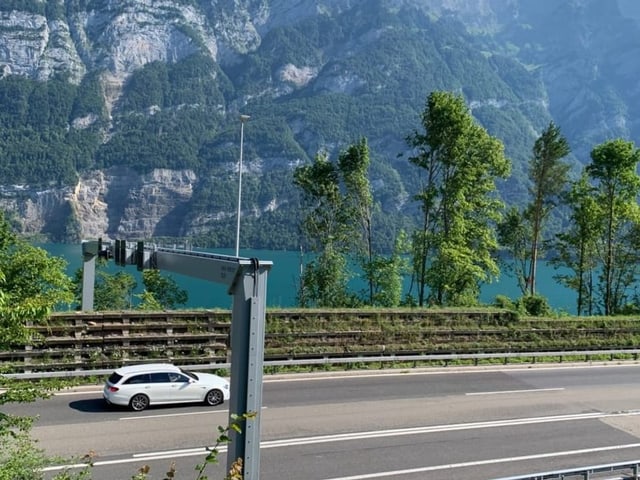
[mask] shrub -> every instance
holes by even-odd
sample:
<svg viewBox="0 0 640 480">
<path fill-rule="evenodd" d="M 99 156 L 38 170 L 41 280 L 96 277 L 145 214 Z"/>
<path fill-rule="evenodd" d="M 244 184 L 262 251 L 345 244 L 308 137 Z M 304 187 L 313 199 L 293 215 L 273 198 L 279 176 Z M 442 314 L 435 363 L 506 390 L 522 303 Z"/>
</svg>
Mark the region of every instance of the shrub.
<svg viewBox="0 0 640 480">
<path fill-rule="evenodd" d="M 500 308 L 508 310 L 517 310 L 516 306 L 512 300 L 508 297 L 504 295 L 497 295 L 494 300 L 494 301 L 493 305 L 498 308 Z"/>
<path fill-rule="evenodd" d="M 518 301 L 518 306 L 527 314 L 533 316 L 548 316 L 552 314 L 552 310 L 548 302 L 548 298 L 538 295 L 526 295 L 528 296 L 521 297 Z"/>
</svg>

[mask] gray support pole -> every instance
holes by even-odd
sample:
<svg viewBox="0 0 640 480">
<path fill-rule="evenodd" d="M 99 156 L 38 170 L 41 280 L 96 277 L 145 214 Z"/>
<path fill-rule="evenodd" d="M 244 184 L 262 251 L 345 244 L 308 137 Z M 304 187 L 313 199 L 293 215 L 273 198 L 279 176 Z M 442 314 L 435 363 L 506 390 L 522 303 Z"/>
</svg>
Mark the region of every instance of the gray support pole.
<svg viewBox="0 0 640 480">
<path fill-rule="evenodd" d="M 243 460 L 244 480 L 258 480 L 260 471 L 260 428 L 262 401 L 262 386 L 266 308 L 266 294 L 267 276 L 270 265 L 261 266 L 257 259 L 253 259 L 251 265 L 241 265 L 242 271 L 236 283 L 232 286 L 233 300 L 231 335 L 231 391 L 229 424 L 234 423 L 233 414 L 240 415 L 247 413 L 256 413 L 255 418 L 246 420 L 240 433 L 231 430 L 230 435 L 231 441 L 228 447 L 227 458 L 227 471 L 238 458 Z"/>
<path fill-rule="evenodd" d="M 82 311 L 93 311 L 94 307 L 94 294 L 95 272 L 96 255 L 83 255 L 83 265 L 82 288 Z"/>
</svg>

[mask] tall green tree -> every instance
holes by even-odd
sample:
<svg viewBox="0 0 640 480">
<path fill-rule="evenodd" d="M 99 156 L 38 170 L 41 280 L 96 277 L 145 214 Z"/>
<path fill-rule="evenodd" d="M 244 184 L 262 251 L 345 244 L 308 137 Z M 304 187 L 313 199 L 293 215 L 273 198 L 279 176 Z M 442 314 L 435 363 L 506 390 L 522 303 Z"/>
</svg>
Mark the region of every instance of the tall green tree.
<svg viewBox="0 0 640 480">
<path fill-rule="evenodd" d="M 299 299 L 301 307 L 308 307 L 312 306 L 332 308 L 345 307 L 354 307 L 359 306 L 356 296 L 349 292 L 348 283 L 351 277 L 347 262 L 347 256 L 335 250 L 330 242 L 315 258 L 306 265 L 302 277 L 302 287 L 299 293 Z"/>
<path fill-rule="evenodd" d="M 120 270 L 113 275 L 106 270 L 107 260 L 99 257 L 96 261 L 96 267 L 94 289 L 94 300 L 93 305 L 94 309 L 98 311 L 121 310 L 133 308 L 134 291 L 137 287 L 137 283 L 134 277 L 129 273 Z M 77 269 L 75 273 L 73 281 L 74 287 L 75 299 L 76 303 L 81 304 L 82 294 L 82 280 L 83 274 L 82 269 Z"/>
<path fill-rule="evenodd" d="M 162 309 L 174 309 L 181 305 L 185 305 L 188 301 L 188 292 L 180 287 L 172 276 L 168 275 L 164 275 L 158 270 L 152 269 L 150 270 L 144 270 L 142 274 L 142 279 L 145 289 L 145 293 L 153 296 L 158 305 Z M 150 298 L 146 297 L 146 305 L 153 304 Z"/>
<path fill-rule="evenodd" d="M 554 276 L 560 283 L 576 292 L 576 304 L 578 316 L 585 314 L 594 315 L 594 296 L 595 276 L 597 265 L 597 241 L 603 233 L 603 210 L 599 204 L 595 195 L 596 189 L 589 183 L 588 175 L 584 171 L 581 178 L 571 184 L 571 188 L 564 195 L 564 203 L 568 206 L 570 213 L 570 220 L 566 229 L 556 235 L 553 251 L 555 252 L 550 261 L 556 268 L 561 267 L 567 268 L 571 273 L 562 273 Z"/>
<path fill-rule="evenodd" d="M 509 176 L 511 164 L 505 156 L 502 143 L 475 122 L 462 97 L 448 92 L 436 91 L 429 95 L 422 116 L 423 132 L 415 131 L 406 140 L 418 153 L 409 160 L 425 171 L 425 185 L 416 198 L 420 201 L 423 214 L 423 229 L 413 238 L 417 246 L 414 250 L 414 269 L 419 287 L 419 304 L 424 305 L 425 285 L 429 290 L 428 302 L 440 305 L 460 305 L 477 303 L 481 284 L 495 279 L 500 273 L 494 256 L 497 246 L 494 224 L 500 220 L 503 206 L 496 193 L 496 179 Z"/>
<path fill-rule="evenodd" d="M 637 172 L 640 153 L 632 142 L 619 139 L 607 141 L 595 147 L 591 153 L 591 162 L 586 168 L 588 175 L 595 183 L 595 198 L 602 209 L 603 231 L 598 243 L 598 248 L 601 264 L 600 284 L 602 308 L 605 315 L 613 315 L 621 311 L 627 299 L 627 289 L 634 282 L 639 260 L 634 237 L 640 217 L 637 199 L 640 192 L 640 178 Z"/>
<path fill-rule="evenodd" d="M 409 243 L 408 238 L 405 232 L 401 231 L 396 240 L 393 251 L 390 256 L 380 255 L 374 255 L 371 260 L 363 266 L 366 278 L 370 289 L 370 305 L 381 307 L 397 307 L 402 303 L 403 283 L 403 279 L 409 268 L 408 263 L 405 257 L 409 249 Z"/>
<path fill-rule="evenodd" d="M 133 293 L 137 286 L 137 282 L 131 274 L 121 271 L 111 274 L 103 270 L 96 271 L 96 282 L 94 292 L 94 309 L 99 311 L 120 310 L 129 309 L 133 308 Z"/>
<path fill-rule="evenodd" d="M 532 296 L 536 294 L 536 281 L 537 265 L 541 247 L 541 242 L 544 225 L 552 209 L 556 207 L 562 193 L 566 187 L 570 166 L 562 160 L 571 152 L 567 141 L 555 124 L 551 122 L 534 144 L 532 151 L 533 154 L 529 164 L 529 177 L 531 184 L 529 190 L 531 201 L 526 210 L 526 217 L 531 225 L 531 241 L 528 278 L 527 276 L 528 293 Z"/>
<path fill-rule="evenodd" d="M 348 210 L 348 215 L 353 217 L 356 222 L 359 231 L 352 237 L 355 253 L 360 259 L 361 268 L 365 271 L 369 271 L 374 260 L 372 218 L 374 204 L 368 174 L 368 170 L 370 163 L 368 142 L 365 137 L 351 145 L 339 155 L 338 164 L 338 170 L 345 188 L 343 199 L 343 208 Z M 373 304 L 374 291 L 377 287 L 375 276 L 365 276 L 369 289 L 368 299 L 370 304 Z"/>
<path fill-rule="evenodd" d="M 330 161 L 326 152 L 318 152 L 312 164 L 299 166 L 294 172 L 294 184 L 301 189 L 306 206 L 306 216 L 301 227 L 310 248 L 317 256 L 306 265 L 301 280 L 302 284 L 298 295 L 300 304 L 304 307 L 313 305 L 317 306 L 332 307 L 344 306 L 350 296 L 348 292 L 348 283 L 350 276 L 348 268 L 347 255 L 352 244 L 353 219 L 350 215 L 350 210 L 345 208 L 340 186 L 340 176 L 337 166 Z"/>
<path fill-rule="evenodd" d="M 349 230 L 346 224 L 346 212 L 344 211 L 340 189 L 339 173 L 334 163 L 331 162 L 326 152 L 318 152 L 312 164 L 299 166 L 294 172 L 294 184 L 302 190 L 305 203 L 306 216 L 304 218 L 302 228 L 306 235 L 306 240 L 311 250 L 315 252 L 322 251 L 327 242 L 337 246 L 339 251 L 347 251 L 350 242 L 348 235 Z"/>
<path fill-rule="evenodd" d="M 66 263 L 62 258 L 50 256 L 44 249 L 34 247 L 17 236 L 0 210 L 0 351 L 33 345 L 40 341 L 32 332 L 29 325 L 46 324 L 52 311 L 56 306 L 70 304 L 73 300 L 72 281 L 65 273 Z M 48 459 L 31 438 L 29 434 L 33 419 L 0 412 L 0 478 L 42 479 L 41 469 Z M 47 397 L 54 391 L 63 387 L 64 383 L 58 380 L 23 381 L 2 376 L 7 366 L 0 366 L 0 405 L 28 402 Z"/>
<path fill-rule="evenodd" d="M 66 261 L 59 257 L 53 257 L 46 250 L 36 247 L 17 237 L 3 213 L 0 211 L 0 271 L 1 275 L 0 284 L 0 350 L 7 349 L 12 346 L 29 344 L 33 340 L 31 331 L 27 327 L 27 323 L 46 322 L 55 307 L 73 303 L 73 286 L 71 280 L 65 273 Z"/>
<path fill-rule="evenodd" d="M 369 149 L 366 137 L 348 146 L 339 156 L 337 162 L 331 162 L 326 153 L 319 153 L 313 164 L 300 166 L 294 173 L 294 184 L 302 190 L 306 206 L 306 215 L 301 226 L 312 251 L 318 255 L 305 267 L 298 299 L 301 305 L 334 306 L 354 306 L 362 302 L 372 305 L 379 303 L 384 296 L 384 303 L 396 302 L 395 287 L 396 283 L 402 284 L 403 271 L 399 266 L 399 260 L 395 254 L 388 258 L 374 252 L 373 217 L 376 208 L 370 186 L 368 171 L 370 163 Z M 354 275 L 351 265 L 355 260 L 358 264 L 369 289 L 362 300 L 348 290 L 348 282 Z M 378 273 L 380 268 L 394 278 L 384 277 Z M 392 288 L 388 296 L 380 292 L 387 288 Z"/>
<path fill-rule="evenodd" d="M 530 232 L 530 225 L 526 220 L 523 214 L 518 207 L 512 206 L 506 212 L 503 218 L 497 225 L 497 235 L 499 243 L 506 251 L 507 255 L 502 264 L 514 277 L 522 295 L 526 295 L 528 284 L 527 280 L 528 276 L 527 261 L 529 258 L 529 252 L 528 243 L 531 237 Z"/>
</svg>

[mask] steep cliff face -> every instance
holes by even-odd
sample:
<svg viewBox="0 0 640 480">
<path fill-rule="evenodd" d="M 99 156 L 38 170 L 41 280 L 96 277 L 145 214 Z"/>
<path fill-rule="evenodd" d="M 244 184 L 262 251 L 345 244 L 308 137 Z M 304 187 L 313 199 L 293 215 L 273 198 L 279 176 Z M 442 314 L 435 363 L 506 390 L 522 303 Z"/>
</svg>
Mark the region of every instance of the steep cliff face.
<svg viewBox="0 0 640 480">
<path fill-rule="evenodd" d="M 169 170 L 157 169 L 143 176 L 127 169 L 111 169 L 86 172 L 74 187 L 60 189 L 36 190 L 21 186 L 5 187 L 0 198 L 0 208 L 16 213 L 23 232 L 29 236 L 44 233 L 54 241 L 74 240 L 76 236 L 83 238 L 115 238 L 132 240 L 166 236 L 176 236 L 187 217 L 189 202 L 192 196 L 194 185 L 198 180 L 196 174 L 189 170 Z"/>
<path fill-rule="evenodd" d="M 4 186 L 0 192 L 0 208 L 13 214 L 15 220 L 19 222 L 23 233 L 32 235 L 43 234 L 47 235 L 52 234 L 60 239 L 59 234 L 64 230 L 67 217 L 63 211 L 68 206 L 65 199 L 66 191 L 59 189 L 37 190 L 24 186 L 17 185 L 15 186 Z"/>
<path fill-rule="evenodd" d="M 112 0 L 82 2 L 50 1 L 0 4 L 0 83 L 0 122 L 0 178 L 16 173 L 0 190 L 0 206 L 13 212 L 27 235 L 43 233 L 56 241 L 102 236 L 132 239 L 159 236 L 205 235 L 221 224 L 229 231 L 235 212 L 236 162 L 238 158 L 238 114 L 251 114 L 245 146 L 247 197 L 243 205 L 254 232 L 277 230 L 285 239 L 297 232 L 298 202 L 290 180 L 292 168 L 312 159 L 318 151 L 327 151 L 332 158 L 357 137 L 367 136 L 372 154 L 371 183 L 390 231 L 412 226 L 417 208 L 410 202 L 420 185 L 418 174 L 408 166 L 406 136 L 417 127 L 427 94 L 440 88 L 463 94 L 477 119 L 505 143 L 508 156 L 514 161 L 514 177 L 503 185 L 502 196 L 517 203 L 526 193 L 526 165 L 535 136 L 553 119 L 569 137 L 575 166 L 588 160 L 589 151 L 597 142 L 613 137 L 640 138 L 640 123 L 633 107 L 640 99 L 636 73 L 640 11 L 635 0 L 577 0 L 554 2 L 523 0 Z M 35 175 L 30 162 L 44 165 Z M 15 78 L 33 81 L 22 87 Z"/>
<path fill-rule="evenodd" d="M 85 65 L 81 58 L 71 35 L 70 25 L 63 20 L 53 19 L 49 20 L 45 15 L 35 13 L 11 10 L 0 13 L 0 62 L 2 75 L 22 75 L 44 81 L 61 72 L 69 73 L 71 81 L 78 82 L 86 72 Z"/>
<path fill-rule="evenodd" d="M 176 63 L 196 53 L 205 54 L 217 62 L 235 62 L 239 56 L 255 49 L 260 43 L 259 27 L 263 29 L 272 15 L 278 15 L 280 8 L 289 9 L 286 2 L 272 6 L 265 0 L 244 0 L 200 5 L 164 0 L 130 0 L 97 3 L 85 10 L 74 10 L 62 0 L 55 0 L 56 9 L 26 7 L 22 10 L 0 6 L 0 79 L 14 75 L 45 82 L 61 74 L 74 84 L 80 84 L 88 73 L 98 72 L 109 120 L 128 78 L 143 67 L 154 62 Z M 0 189 L 0 207 L 12 213 L 26 235 L 45 235 L 52 241 L 75 241 L 79 238 L 111 237 L 129 239 L 200 234 L 211 228 L 211 219 L 228 216 L 225 212 L 194 214 L 188 206 L 198 179 L 193 170 L 154 169 L 149 173 L 141 174 L 125 167 L 81 171 L 75 186 L 41 188 L 28 185 L 6 185 Z M 95 124 L 98 119 L 95 114 L 70 119 L 71 128 L 82 130 Z M 103 126 L 104 141 L 109 140 L 113 123 Z M 307 8 L 316 11 L 312 1 L 308 6 L 296 9 L 292 21 Z"/>
</svg>

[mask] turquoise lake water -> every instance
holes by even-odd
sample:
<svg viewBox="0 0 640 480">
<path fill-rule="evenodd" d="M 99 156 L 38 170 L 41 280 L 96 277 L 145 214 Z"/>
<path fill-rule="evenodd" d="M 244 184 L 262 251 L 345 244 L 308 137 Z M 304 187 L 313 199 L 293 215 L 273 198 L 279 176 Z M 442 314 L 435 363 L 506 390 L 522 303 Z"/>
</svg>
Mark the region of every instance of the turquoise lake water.
<svg viewBox="0 0 640 480">
<path fill-rule="evenodd" d="M 268 275 L 267 292 L 267 307 L 296 307 L 296 294 L 300 276 L 301 261 L 299 252 L 258 250 L 241 250 L 239 256 L 274 262 Z M 187 308 L 231 308 L 231 297 L 227 294 L 225 286 L 169 272 L 165 272 L 174 278 L 181 288 L 187 290 L 189 297 Z M 545 264 L 540 264 L 538 271 L 537 291 L 548 299 L 552 308 L 575 314 L 576 300 L 574 292 L 558 284 L 553 278 L 557 271 Z M 80 245 L 60 244 L 46 244 L 42 245 L 50 254 L 64 258 L 68 264 L 68 274 L 73 275 L 76 270 L 82 267 L 82 251 Z M 505 295 L 511 298 L 518 298 L 520 294 L 516 281 L 506 274 L 501 277 L 500 281 L 483 287 L 481 294 L 481 301 L 488 304 L 492 302 L 496 295 Z M 141 287 L 141 277 L 135 266 L 120 267 L 111 261 L 108 268 L 112 273 L 124 268 L 134 276 Z M 221 249 L 213 252 L 224 255 L 234 255 L 235 251 L 231 249 Z M 140 287 L 136 293 L 141 293 Z"/>
</svg>

